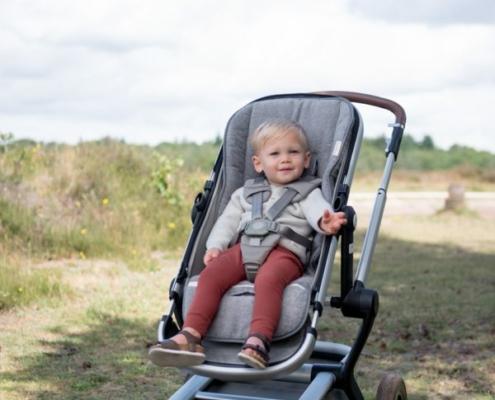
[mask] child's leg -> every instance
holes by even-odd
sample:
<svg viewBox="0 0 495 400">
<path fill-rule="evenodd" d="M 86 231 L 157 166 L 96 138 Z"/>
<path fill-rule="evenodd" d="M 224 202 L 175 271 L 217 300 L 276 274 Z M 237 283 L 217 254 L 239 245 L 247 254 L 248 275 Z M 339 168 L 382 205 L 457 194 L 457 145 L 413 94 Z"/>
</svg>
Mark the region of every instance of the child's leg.
<svg viewBox="0 0 495 400">
<path fill-rule="evenodd" d="M 268 364 L 268 358 L 269 346 L 280 318 L 281 309 L 284 289 L 289 283 L 302 275 L 303 270 L 303 266 L 298 257 L 287 249 L 277 246 L 269 255 L 267 259 L 258 272 L 255 281 L 255 299 L 252 319 L 250 327 L 250 333 L 238 358 L 248 365 L 255 368 L 265 368 Z"/>
<path fill-rule="evenodd" d="M 206 268 L 200 274 L 198 285 L 192 303 L 189 309 L 184 322 L 184 328 L 191 328 L 198 332 L 202 338 L 204 337 L 219 307 L 222 297 L 227 290 L 237 283 L 246 278 L 241 256 L 240 245 L 237 244 L 224 252 L 210 262 Z"/>
<path fill-rule="evenodd" d="M 149 359 L 155 364 L 161 366 L 171 366 L 180 367 L 198 365 L 204 362 L 205 358 L 204 348 L 200 345 L 201 339 L 205 334 L 218 309 L 223 294 L 232 286 L 246 277 L 241 258 L 240 246 L 234 246 L 221 254 L 210 262 L 200 275 L 196 292 L 192 303 L 187 314 L 183 329 L 172 337 L 150 348 L 149 353 Z"/>
<path fill-rule="evenodd" d="M 255 297 L 250 332 L 260 334 L 266 337 L 268 341 L 271 341 L 280 318 L 283 295 L 284 289 L 288 284 L 302 275 L 304 267 L 298 257 L 290 251 L 278 245 L 269 255 L 257 274 L 255 281 Z"/>
</svg>

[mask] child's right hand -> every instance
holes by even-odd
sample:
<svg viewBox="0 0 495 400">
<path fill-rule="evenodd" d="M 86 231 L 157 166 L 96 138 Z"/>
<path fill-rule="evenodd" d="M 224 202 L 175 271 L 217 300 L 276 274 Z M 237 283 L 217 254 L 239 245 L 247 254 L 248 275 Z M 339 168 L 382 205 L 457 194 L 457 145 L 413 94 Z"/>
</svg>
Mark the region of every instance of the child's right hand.
<svg viewBox="0 0 495 400">
<path fill-rule="evenodd" d="M 205 265 L 206 265 L 212 260 L 220 255 L 221 251 L 221 250 L 216 248 L 212 248 L 212 249 L 207 250 L 204 256 L 204 258 L 203 260 Z"/>
</svg>

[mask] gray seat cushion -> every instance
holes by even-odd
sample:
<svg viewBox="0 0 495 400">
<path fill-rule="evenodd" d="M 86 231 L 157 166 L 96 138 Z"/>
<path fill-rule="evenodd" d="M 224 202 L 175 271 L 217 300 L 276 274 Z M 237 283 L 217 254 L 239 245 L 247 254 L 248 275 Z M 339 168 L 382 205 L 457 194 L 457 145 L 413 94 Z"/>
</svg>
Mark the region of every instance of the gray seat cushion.
<svg viewBox="0 0 495 400">
<path fill-rule="evenodd" d="M 242 281 L 227 291 L 221 302 L 219 310 L 208 332 L 206 339 L 212 341 L 221 342 L 240 343 L 244 342 L 248 335 L 254 300 L 254 285 L 248 281 Z M 311 292 L 312 276 L 304 276 L 292 282 L 285 290 L 282 308 L 282 313 L 278 327 L 274 336 L 274 341 L 286 339 L 299 331 L 307 321 Z M 197 276 L 188 281 L 184 294 L 183 311 L 185 316 L 191 304 L 197 285 Z"/>
</svg>

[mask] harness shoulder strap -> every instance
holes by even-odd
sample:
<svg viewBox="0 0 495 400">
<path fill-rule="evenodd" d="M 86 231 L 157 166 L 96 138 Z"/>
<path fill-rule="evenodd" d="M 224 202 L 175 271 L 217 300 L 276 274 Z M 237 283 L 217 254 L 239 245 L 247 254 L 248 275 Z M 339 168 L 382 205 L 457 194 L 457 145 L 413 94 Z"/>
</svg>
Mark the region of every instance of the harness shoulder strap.
<svg viewBox="0 0 495 400">
<path fill-rule="evenodd" d="M 304 176 L 297 181 L 287 185 L 283 194 L 272 206 L 266 213 L 267 218 L 272 220 L 276 219 L 285 208 L 291 203 L 300 201 L 307 197 L 311 191 L 321 185 L 321 179 L 310 176 Z"/>
<path fill-rule="evenodd" d="M 274 203 L 266 213 L 266 217 L 272 221 L 276 219 L 280 214 L 288 205 L 292 203 L 293 199 L 298 195 L 298 192 L 292 188 L 286 187 L 284 192 L 280 198 Z"/>
<path fill-rule="evenodd" d="M 321 185 L 321 179 L 313 176 L 305 175 L 295 182 L 289 184 L 286 186 L 292 188 L 297 191 L 300 197 L 293 200 L 296 201 L 300 201 L 309 195 L 313 190 Z"/>
<path fill-rule="evenodd" d="M 271 187 L 267 180 L 266 180 L 262 174 L 253 179 L 250 179 L 246 181 L 243 187 L 243 196 L 245 200 L 249 203 L 253 203 L 253 195 L 259 193 L 263 193 L 263 201 L 267 201 L 271 194 Z"/>
<path fill-rule="evenodd" d="M 243 189 L 243 195 L 247 202 L 252 204 L 251 220 L 258 219 L 263 217 L 263 203 L 268 200 L 271 194 L 271 188 L 269 184 L 264 177 L 260 175 L 254 179 L 251 179 L 246 182 Z"/>
</svg>

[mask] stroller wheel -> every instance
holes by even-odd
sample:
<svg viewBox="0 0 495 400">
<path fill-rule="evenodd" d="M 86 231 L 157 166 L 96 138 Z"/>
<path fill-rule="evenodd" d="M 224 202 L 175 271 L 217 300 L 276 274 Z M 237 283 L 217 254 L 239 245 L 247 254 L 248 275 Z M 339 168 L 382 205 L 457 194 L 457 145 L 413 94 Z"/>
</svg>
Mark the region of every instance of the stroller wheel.
<svg viewBox="0 0 495 400">
<path fill-rule="evenodd" d="M 378 387 L 376 396 L 376 400 L 407 400 L 407 394 L 405 384 L 402 378 L 399 374 L 393 373 L 389 373 L 382 378 Z"/>
</svg>

